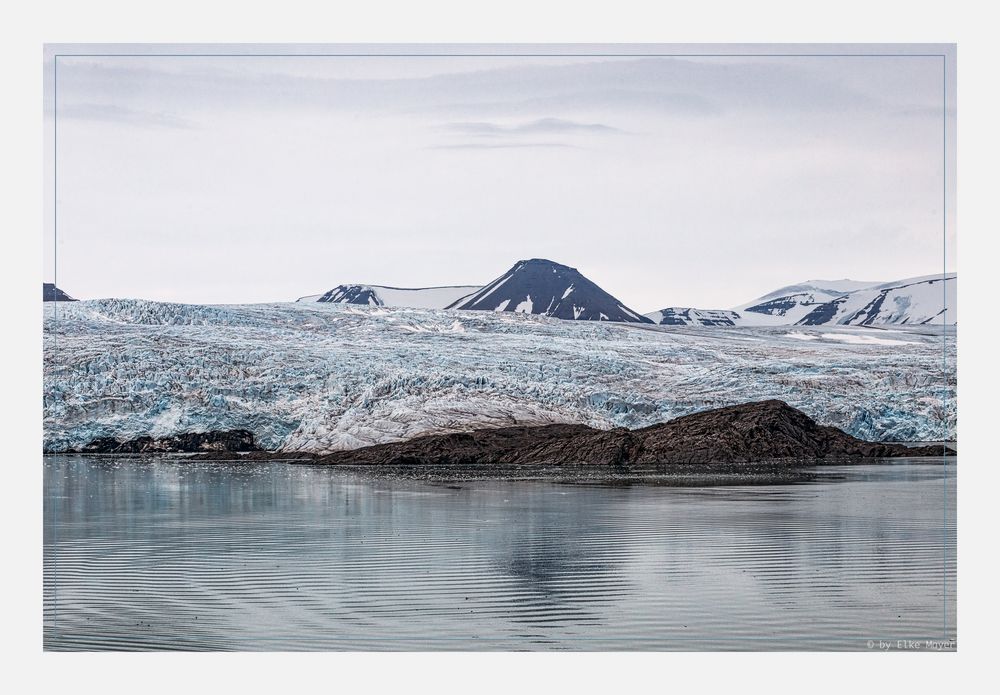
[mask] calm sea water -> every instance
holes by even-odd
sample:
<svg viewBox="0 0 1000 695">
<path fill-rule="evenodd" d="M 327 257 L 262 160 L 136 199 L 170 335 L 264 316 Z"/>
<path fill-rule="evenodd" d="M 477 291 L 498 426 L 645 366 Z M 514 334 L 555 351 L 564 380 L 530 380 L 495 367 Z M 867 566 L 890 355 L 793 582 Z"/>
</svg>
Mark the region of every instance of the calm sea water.
<svg viewBox="0 0 1000 695">
<path fill-rule="evenodd" d="M 913 460 L 876 465 L 824 467 L 812 482 L 780 485 L 699 487 L 619 486 L 497 481 L 439 483 L 369 478 L 333 470 L 280 463 L 246 465 L 50 455 L 44 461 L 44 648 L 51 650 L 468 650 L 472 649 L 681 650 L 869 649 L 869 641 L 899 647 L 898 640 L 937 641 L 955 638 L 955 465 Z"/>
</svg>

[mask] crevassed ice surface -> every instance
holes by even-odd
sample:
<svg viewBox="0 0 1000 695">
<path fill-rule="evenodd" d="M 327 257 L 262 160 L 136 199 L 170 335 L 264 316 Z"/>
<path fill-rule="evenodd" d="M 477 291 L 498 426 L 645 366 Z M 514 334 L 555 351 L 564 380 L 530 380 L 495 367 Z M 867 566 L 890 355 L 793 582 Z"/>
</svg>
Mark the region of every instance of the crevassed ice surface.
<svg viewBox="0 0 1000 695">
<path fill-rule="evenodd" d="M 310 303 L 208 306 L 107 299 L 44 307 L 44 442 L 48 451 L 79 447 L 98 437 L 164 436 L 181 432 L 246 428 L 254 433 L 260 446 L 273 449 L 324 451 L 398 440 L 426 433 L 525 423 L 573 422 L 599 427 L 642 427 L 708 408 L 780 397 L 820 421 L 871 440 L 953 440 L 955 428 L 955 332 L 953 328 L 763 327 L 720 328 L 565 321 L 515 313 L 374 308 Z"/>
</svg>

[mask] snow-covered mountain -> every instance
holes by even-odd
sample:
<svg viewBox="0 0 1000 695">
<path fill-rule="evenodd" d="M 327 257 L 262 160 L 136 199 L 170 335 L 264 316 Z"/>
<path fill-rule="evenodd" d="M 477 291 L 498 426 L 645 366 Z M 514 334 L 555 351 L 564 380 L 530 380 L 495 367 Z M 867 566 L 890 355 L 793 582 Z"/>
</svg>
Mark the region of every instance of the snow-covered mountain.
<svg viewBox="0 0 1000 695">
<path fill-rule="evenodd" d="M 60 289 L 53 283 L 43 283 L 43 302 L 47 302 L 56 301 L 60 302 L 67 301 L 77 301 Z"/>
<path fill-rule="evenodd" d="M 358 304 L 363 305 L 403 308 L 442 309 L 459 300 L 470 295 L 479 290 L 482 286 L 448 286 L 421 288 L 402 288 L 373 285 L 350 284 L 352 285 L 340 285 L 326 293 L 318 296 L 314 295 L 301 298 L 297 301 L 314 301 L 326 303 Z"/>
<path fill-rule="evenodd" d="M 927 325 L 955 324 L 957 320 L 957 273 L 933 275 L 906 279 L 854 291 L 815 307 L 795 323 L 801 325 L 883 325 L 890 324 Z"/>
<path fill-rule="evenodd" d="M 931 275 L 883 283 L 874 283 L 845 280 L 812 280 L 781 288 L 730 310 L 713 310 L 672 307 L 645 315 L 659 325 L 741 326 L 836 325 L 931 324 L 955 324 L 957 319 L 957 305 L 955 289 L 957 274 L 950 273 L 945 275 Z M 947 303 L 943 300 L 947 291 Z"/>
<path fill-rule="evenodd" d="M 811 280 L 780 288 L 761 297 L 734 308 L 742 316 L 742 325 L 753 325 L 794 324 L 820 306 L 846 294 L 875 286 L 880 283 L 845 280 Z"/>
<path fill-rule="evenodd" d="M 726 310 L 703 310 L 691 308 L 671 307 L 644 315 L 658 325 L 690 325 L 713 326 L 735 326 L 742 324 L 742 318 L 740 314 L 734 311 Z"/>
<path fill-rule="evenodd" d="M 650 319 L 628 308 L 621 302 L 581 274 L 578 270 L 549 260 L 536 258 L 517 262 L 511 269 L 470 296 L 448 305 L 448 309 L 527 313 L 571 320 L 651 323 Z"/>
<path fill-rule="evenodd" d="M 791 325 L 817 307 L 844 294 L 835 288 L 856 286 L 869 287 L 868 283 L 857 283 L 848 280 L 836 281 L 819 281 L 806 282 L 781 288 L 732 309 L 702 309 L 682 307 L 672 307 L 645 314 L 659 325 L 758 326 Z"/>
<path fill-rule="evenodd" d="M 739 307 L 741 308 L 763 303 L 777 298 L 802 294 L 827 295 L 831 297 L 838 297 L 851 292 L 880 285 L 881 281 L 855 281 L 847 279 L 835 280 L 817 280 L 810 280 L 779 288 Z"/>
</svg>

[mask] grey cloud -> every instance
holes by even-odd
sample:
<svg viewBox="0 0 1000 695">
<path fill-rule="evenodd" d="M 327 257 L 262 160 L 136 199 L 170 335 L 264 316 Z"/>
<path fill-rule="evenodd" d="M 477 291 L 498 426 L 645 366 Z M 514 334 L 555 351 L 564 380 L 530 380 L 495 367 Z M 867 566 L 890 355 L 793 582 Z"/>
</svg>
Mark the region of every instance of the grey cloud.
<svg viewBox="0 0 1000 695">
<path fill-rule="evenodd" d="M 591 108 L 622 110 L 640 109 L 694 117 L 744 110 L 813 111 L 847 111 L 875 108 L 896 96 L 849 87 L 844 65 L 811 61 L 753 59 L 741 62 L 670 58 L 596 59 L 570 64 L 545 65 L 532 58 L 525 65 L 476 71 L 474 59 L 455 59 L 466 70 L 415 78 L 330 78 L 319 72 L 312 75 L 293 75 L 242 68 L 237 59 L 162 59 L 159 67 L 155 59 L 95 58 L 62 58 L 58 67 L 60 104 L 105 101 L 138 109 L 151 98 L 181 109 L 306 108 L 371 111 L 450 111 L 455 114 L 513 114 Z M 892 104 L 897 108 L 933 105 L 937 94 L 927 94 L 925 103 Z"/>
<path fill-rule="evenodd" d="M 563 111 L 613 108 L 619 111 L 639 112 L 643 111 L 680 117 L 705 117 L 721 115 L 728 109 L 719 102 L 696 94 L 634 89 L 587 89 L 550 96 L 502 101 L 442 103 L 435 109 L 460 115 L 473 115 L 485 113 L 493 115 L 520 115 L 548 111 Z"/>
<path fill-rule="evenodd" d="M 948 118 L 952 119 L 956 117 L 956 110 L 953 108 L 944 108 L 940 105 L 928 106 L 904 108 L 894 112 L 898 115 L 906 117 L 931 118 L 940 119 L 945 112 Z"/>
<path fill-rule="evenodd" d="M 196 127 L 195 123 L 187 119 L 168 113 L 137 110 L 110 104 L 77 103 L 59 107 L 59 117 L 78 120 L 99 121 L 138 126 L 183 129 L 190 129 Z"/>
<path fill-rule="evenodd" d="M 510 149 L 514 148 L 537 149 L 565 148 L 580 149 L 576 146 L 568 143 L 548 142 L 530 142 L 516 143 L 465 143 L 446 145 L 437 145 L 429 147 L 428 149 L 442 150 L 474 150 L 497 149 Z"/>
<path fill-rule="evenodd" d="M 489 122 L 458 122 L 446 124 L 444 129 L 458 133 L 470 135 L 497 137 L 544 134 L 571 134 L 575 133 L 604 134 L 622 133 L 620 129 L 598 123 L 583 123 L 557 118 L 544 118 L 528 122 L 514 125 L 505 125 Z"/>
<path fill-rule="evenodd" d="M 495 276 L 501 258 L 542 255 L 586 269 L 631 307 L 658 296 L 667 304 L 726 306 L 804 277 L 907 277 L 940 266 L 942 222 L 947 222 L 949 259 L 954 245 L 954 206 L 941 208 L 940 61 L 928 58 L 581 58 L 574 63 L 536 58 L 482 61 L 460 57 L 411 70 L 386 67 L 378 59 L 62 58 L 57 61 L 59 115 L 76 118 L 71 138 L 59 138 L 60 259 L 60 283 L 77 296 L 145 296 L 178 301 L 241 302 L 299 295 L 337 285 L 344 277 L 391 278 L 394 285 L 456 284 Z M 122 273 L 93 273 L 112 252 Z M 701 262 L 665 264 L 674 258 L 705 258 L 708 248 L 713 273 Z M 565 125 L 620 127 L 627 136 Z M 953 157 L 953 118 L 946 129 L 949 157 Z M 147 262 L 152 248 L 164 261 L 154 268 Z M 952 160 L 948 159 L 948 196 L 953 196 Z"/>
</svg>

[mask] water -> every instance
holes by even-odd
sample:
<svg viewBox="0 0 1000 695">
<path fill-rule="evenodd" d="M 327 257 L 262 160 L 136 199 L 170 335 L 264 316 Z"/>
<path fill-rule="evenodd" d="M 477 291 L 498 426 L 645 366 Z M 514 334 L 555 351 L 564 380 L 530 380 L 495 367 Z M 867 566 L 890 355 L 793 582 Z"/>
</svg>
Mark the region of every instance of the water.
<svg viewBox="0 0 1000 695">
<path fill-rule="evenodd" d="M 810 483 L 758 486 L 693 487 L 580 485 L 538 481 L 438 483 L 385 479 L 278 462 L 249 465 L 51 455 L 45 459 L 44 586 L 44 647 L 49 650 L 170 649 L 199 650 L 548 650 L 839 649 L 866 650 L 873 644 L 955 639 L 955 465 L 907 459 L 879 465 L 823 467 Z"/>
</svg>

